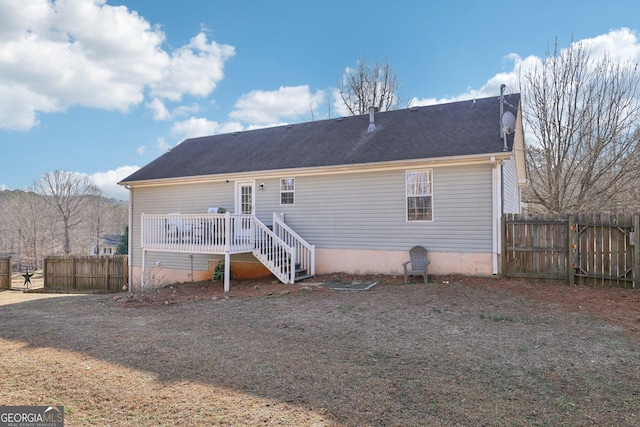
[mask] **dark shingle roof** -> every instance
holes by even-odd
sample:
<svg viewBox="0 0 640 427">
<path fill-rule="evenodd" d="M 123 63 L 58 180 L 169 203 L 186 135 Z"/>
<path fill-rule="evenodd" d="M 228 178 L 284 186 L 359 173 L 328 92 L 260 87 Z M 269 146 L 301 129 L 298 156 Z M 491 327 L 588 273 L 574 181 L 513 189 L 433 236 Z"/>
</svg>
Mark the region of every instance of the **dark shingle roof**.
<svg viewBox="0 0 640 427">
<path fill-rule="evenodd" d="M 417 159 L 427 159 L 503 152 L 503 141 L 499 136 L 500 110 L 499 96 L 480 99 L 384 112 L 375 114 L 376 131 L 368 133 L 369 115 L 364 115 L 296 124 L 241 132 L 188 139 L 123 180 L 122 183 L 150 180 L 271 170 L 373 163 Z M 505 96 L 505 111 L 511 111 L 515 114 L 520 98 L 519 94 Z M 508 143 L 511 149 L 512 135 Z"/>
<path fill-rule="evenodd" d="M 102 240 L 103 244 L 107 246 L 119 246 L 120 243 L 122 238 L 122 235 L 103 235 Z"/>
</svg>

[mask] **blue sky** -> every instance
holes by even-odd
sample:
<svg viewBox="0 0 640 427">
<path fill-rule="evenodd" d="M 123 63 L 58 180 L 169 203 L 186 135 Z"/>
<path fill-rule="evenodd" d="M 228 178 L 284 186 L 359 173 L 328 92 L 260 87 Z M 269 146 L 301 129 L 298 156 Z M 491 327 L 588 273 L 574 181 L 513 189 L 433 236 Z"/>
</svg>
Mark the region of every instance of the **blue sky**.
<svg viewBox="0 0 640 427">
<path fill-rule="evenodd" d="M 503 82 L 513 91 L 517 88 L 516 68 L 534 65 L 557 40 L 565 48 L 572 40 L 588 42 L 594 53 L 607 53 L 640 63 L 640 2 L 636 0 L 590 1 L 458 1 L 440 2 L 423 0 L 371 1 L 327 0 L 320 2 L 291 1 L 149 0 L 0 0 L 0 189 L 25 189 L 45 173 L 57 169 L 87 174 L 109 196 L 127 199 L 127 192 L 115 183 L 188 137 L 328 118 L 342 115 L 332 95 L 345 68 L 356 66 L 358 61 L 388 60 L 401 81 L 400 98 L 415 105 L 497 95 Z"/>
</svg>

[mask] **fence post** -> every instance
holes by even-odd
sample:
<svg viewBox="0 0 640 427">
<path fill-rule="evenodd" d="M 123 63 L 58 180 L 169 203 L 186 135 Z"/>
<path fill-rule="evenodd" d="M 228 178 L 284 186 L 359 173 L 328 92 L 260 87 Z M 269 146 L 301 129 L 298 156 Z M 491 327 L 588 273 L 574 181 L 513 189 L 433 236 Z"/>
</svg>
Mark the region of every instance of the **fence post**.
<svg viewBox="0 0 640 427">
<path fill-rule="evenodd" d="M 111 290 L 110 283 L 110 257 L 106 257 L 105 276 L 106 274 L 106 288 L 107 290 Z"/>
<path fill-rule="evenodd" d="M 123 277 L 124 285 L 122 286 L 127 286 L 128 288 L 129 293 L 131 293 L 131 284 L 129 276 L 129 272 L 128 255 L 124 256 L 122 261 L 123 263 L 122 269 L 123 267 Z"/>
<path fill-rule="evenodd" d="M 568 219 L 567 242 L 567 278 L 569 287 L 575 285 L 575 278 L 574 274 L 576 265 L 575 264 L 575 252 L 577 248 L 577 242 L 576 238 L 577 234 L 575 228 L 575 215 L 569 215 Z"/>
<path fill-rule="evenodd" d="M 76 264 L 76 260 L 75 256 L 73 257 L 72 258 L 72 288 L 75 289 L 77 288 L 77 283 Z"/>
<path fill-rule="evenodd" d="M 12 289 L 12 264 L 11 257 L 7 257 L 6 260 L 7 265 L 6 270 L 6 277 L 7 289 Z M 2 282 L 2 280 L 0 280 L 0 285 Z"/>
<path fill-rule="evenodd" d="M 510 218 L 513 218 L 513 214 L 509 215 L 510 214 L 503 214 L 502 226 L 501 235 L 502 233 L 501 240 L 502 244 L 501 263 L 501 278 L 504 279 L 506 278 L 507 269 L 506 268 L 506 262 L 507 258 L 506 254 L 507 242 L 506 234 L 507 228 L 507 223 Z"/>
<path fill-rule="evenodd" d="M 633 245 L 633 270 L 632 274 L 633 280 L 633 288 L 637 290 L 640 286 L 640 215 L 634 213 L 633 218 L 633 241 L 631 242 Z"/>
</svg>

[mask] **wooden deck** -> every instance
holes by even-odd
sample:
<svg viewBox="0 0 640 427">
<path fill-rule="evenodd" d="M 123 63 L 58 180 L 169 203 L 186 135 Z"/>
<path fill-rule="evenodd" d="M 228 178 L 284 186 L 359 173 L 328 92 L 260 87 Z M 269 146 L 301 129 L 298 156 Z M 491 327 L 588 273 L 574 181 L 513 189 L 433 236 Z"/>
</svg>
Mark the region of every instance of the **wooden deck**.
<svg viewBox="0 0 640 427">
<path fill-rule="evenodd" d="M 252 215 L 237 215 L 228 213 L 221 214 L 141 214 L 141 246 L 143 250 L 143 288 L 147 251 L 199 254 L 225 254 L 225 291 L 228 291 L 230 254 L 251 253 L 284 283 L 293 283 L 302 276 L 307 277 L 315 275 L 315 247 L 307 243 L 289 227 L 274 213 L 272 230 Z"/>
</svg>

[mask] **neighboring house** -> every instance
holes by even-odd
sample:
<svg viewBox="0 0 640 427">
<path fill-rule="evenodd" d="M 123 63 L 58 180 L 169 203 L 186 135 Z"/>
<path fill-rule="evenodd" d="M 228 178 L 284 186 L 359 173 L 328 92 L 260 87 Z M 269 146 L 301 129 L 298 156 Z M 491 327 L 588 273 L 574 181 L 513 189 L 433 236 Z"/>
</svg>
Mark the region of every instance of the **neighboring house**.
<svg viewBox="0 0 640 427">
<path fill-rule="evenodd" d="M 500 249 L 501 214 L 520 212 L 520 187 L 526 183 L 520 94 L 501 96 L 246 131 L 188 139 L 120 182 L 130 190 L 130 276 L 136 287 L 145 278 L 147 284 L 156 281 L 180 281 L 209 279 L 218 261 L 223 260 L 237 278 L 273 272 L 285 283 L 315 274 L 346 272 L 356 274 L 400 274 L 410 248 L 419 244 L 429 249 L 430 274 L 497 275 Z M 503 111 L 511 129 L 502 135 L 501 116 Z M 293 259 L 299 272 L 294 275 Z"/>
<path fill-rule="evenodd" d="M 99 246 L 94 246 L 91 250 L 91 255 L 115 255 L 122 238 L 122 235 L 105 235 L 100 239 Z"/>
</svg>

